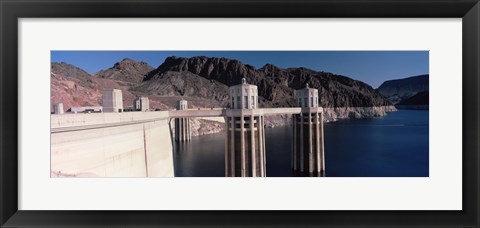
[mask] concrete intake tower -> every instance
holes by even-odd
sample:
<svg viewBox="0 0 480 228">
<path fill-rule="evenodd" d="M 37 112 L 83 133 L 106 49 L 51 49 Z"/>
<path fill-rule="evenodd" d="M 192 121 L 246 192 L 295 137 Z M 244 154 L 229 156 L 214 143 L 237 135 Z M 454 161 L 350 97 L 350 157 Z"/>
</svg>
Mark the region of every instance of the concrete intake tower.
<svg viewBox="0 0 480 228">
<path fill-rule="evenodd" d="M 247 84 L 244 77 L 241 84 L 230 87 L 230 108 L 226 113 L 225 121 L 227 131 L 225 143 L 226 149 L 225 159 L 226 177 L 266 177 L 266 171 L 265 146 L 264 117 L 258 109 L 258 91 L 257 86 L 253 85 Z"/>
<path fill-rule="evenodd" d="M 176 118 L 175 121 L 175 140 L 180 142 L 183 141 L 190 141 L 191 139 L 191 132 L 190 121 L 188 117 L 183 117 L 181 118 Z M 184 110 L 188 109 L 187 102 L 187 101 L 183 99 L 177 102 L 177 110 Z"/>
<path fill-rule="evenodd" d="M 318 106 L 318 89 L 309 88 L 308 82 L 305 88 L 294 92 L 295 102 L 299 108 L 301 106 L 301 114 L 293 114 L 293 141 L 292 166 L 295 176 L 325 176 L 325 167 L 323 123 L 323 109 Z"/>
</svg>

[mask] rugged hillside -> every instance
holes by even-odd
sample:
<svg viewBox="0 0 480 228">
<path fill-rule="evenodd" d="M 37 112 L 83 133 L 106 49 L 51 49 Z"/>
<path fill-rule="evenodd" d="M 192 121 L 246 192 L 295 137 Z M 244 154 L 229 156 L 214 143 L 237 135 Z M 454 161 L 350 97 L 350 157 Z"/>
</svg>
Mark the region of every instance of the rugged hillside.
<svg viewBox="0 0 480 228">
<path fill-rule="evenodd" d="M 416 76 L 400 79 L 386 81 L 376 90 L 387 98 L 391 103 L 396 104 L 415 95 L 420 92 L 429 90 L 429 74 L 422 75 Z"/>
<path fill-rule="evenodd" d="M 101 98 L 101 94 L 96 91 L 94 83 L 92 79 L 87 79 L 84 81 L 78 80 L 78 79 L 54 73 L 51 73 L 51 101 L 52 105 L 56 103 L 63 103 L 66 111 L 69 107 L 88 106 L 93 106 L 99 103 L 99 101 Z M 51 107 L 52 111 L 54 109 Z"/>
<path fill-rule="evenodd" d="M 128 91 L 129 85 L 122 82 L 113 80 L 93 77 L 81 69 L 72 65 L 64 63 L 51 63 L 51 110 L 53 110 L 53 104 L 58 103 L 63 103 L 65 111 L 72 107 L 85 106 L 101 106 L 102 102 L 102 91 L 105 89 L 110 89 L 117 88 L 122 90 L 125 106 L 131 106 L 135 97 L 133 94 Z"/>
<path fill-rule="evenodd" d="M 209 80 L 189 72 L 179 72 L 167 71 L 152 77 L 147 81 L 144 82 L 139 85 L 132 88 L 131 91 L 137 92 L 151 96 L 175 96 L 180 97 L 182 96 L 190 98 L 196 97 L 197 98 L 202 98 L 201 102 L 196 101 L 192 102 L 198 105 L 203 105 L 205 100 L 209 102 L 205 106 L 210 107 L 225 107 L 228 101 L 228 86 L 213 80 Z"/>
<path fill-rule="evenodd" d="M 114 64 L 111 68 L 97 72 L 95 75 L 97 77 L 110 79 L 114 80 L 127 82 L 138 83 L 143 81 L 146 74 L 153 70 L 151 66 L 144 62 L 138 62 L 128 58 L 126 58 L 121 61 Z"/>
<path fill-rule="evenodd" d="M 219 84 L 217 87 L 235 85 L 240 83 L 242 77 L 246 78 L 248 83 L 257 85 L 259 87 L 260 103 L 261 107 L 278 107 L 293 106 L 293 91 L 304 87 L 307 82 L 312 87 L 319 89 L 320 102 L 323 107 L 360 107 L 387 106 L 391 104 L 380 94 L 370 86 L 362 82 L 347 77 L 324 72 L 319 72 L 304 68 L 294 68 L 284 69 L 268 64 L 259 69 L 236 60 L 223 58 L 194 57 L 188 58 L 169 57 L 156 69 L 150 72 L 141 86 L 134 88 L 134 90 L 143 92 L 150 93 L 152 88 L 159 88 L 163 86 L 155 84 L 165 83 L 165 80 L 158 80 L 158 78 L 164 78 L 170 75 L 174 75 L 178 78 L 186 77 L 193 78 L 198 76 Z M 217 102 L 222 102 L 228 94 L 221 94 L 221 90 L 214 90 Z M 156 89 L 157 93 L 166 95 L 172 92 L 172 90 L 161 91 Z M 182 90 L 187 90 L 195 91 L 195 88 L 188 86 Z M 192 96 L 205 96 L 201 94 L 193 92 Z M 178 90 L 173 94 L 180 95 L 182 91 Z"/>
</svg>

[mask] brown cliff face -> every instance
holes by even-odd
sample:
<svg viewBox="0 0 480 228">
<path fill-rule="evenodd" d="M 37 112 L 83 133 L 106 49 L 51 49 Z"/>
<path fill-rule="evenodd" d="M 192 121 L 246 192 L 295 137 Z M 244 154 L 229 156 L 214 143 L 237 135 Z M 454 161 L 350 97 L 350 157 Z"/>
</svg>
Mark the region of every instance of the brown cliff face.
<svg viewBox="0 0 480 228">
<path fill-rule="evenodd" d="M 151 66 L 144 62 L 138 62 L 128 58 L 126 58 L 121 61 L 114 64 L 111 68 L 97 72 L 95 75 L 97 77 L 115 80 L 117 81 L 121 81 L 135 83 L 141 83 L 144 79 L 146 74 L 153 70 Z"/>
<path fill-rule="evenodd" d="M 228 87 L 240 83 L 242 77 L 246 77 L 248 84 L 253 84 L 258 86 L 261 103 L 265 107 L 276 107 L 293 106 L 293 91 L 304 87 L 307 82 L 312 88 L 318 88 L 320 97 L 320 105 L 324 107 L 361 107 L 384 106 L 391 105 L 384 97 L 370 86 L 362 82 L 347 77 L 324 72 L 320 72 L 304 68 L 291 68 L 285 69 L 279 68 L 271 64 L 267 64 L 263 67 L 259 69 L 236 60 L 221 58 L 197 57 L 188 58 L 168 57 L 163 64 L 156 69 L 147 74 L 146 79 L 143 85 L 158 83 L 153 79 L 163 77 L 167 74 L 173 74 L 168 72 L 176 72 L 176 77 L 194 77 L 192 74 L 211 81 L 215 81 Z M 229 94 L 217 94 L 216 98 L 219 101 Z M 191 94 L 195 96 L 204 96 L 201 94 Z M 137 89 L 142 90 L 141 86 Z M 166 92 L 159 91 L 161 94 Z"/>
</svg>

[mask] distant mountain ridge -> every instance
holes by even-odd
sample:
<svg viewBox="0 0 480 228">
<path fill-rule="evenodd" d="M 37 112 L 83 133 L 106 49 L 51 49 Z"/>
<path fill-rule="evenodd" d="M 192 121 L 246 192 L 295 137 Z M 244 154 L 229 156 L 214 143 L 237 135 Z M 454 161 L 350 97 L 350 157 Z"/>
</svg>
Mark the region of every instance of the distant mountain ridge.
<svg viewBox="0 0 480 228">
<path fill-rule="evenodd" d="M 404 99 L 395 105 L 396 108 L 401 109 L 422 110 L 429 110 L 429 91 L 422 91 L 411 97 Z"/>
<path fill-rule="evenodd" d="M 429 90 L 429 74 L 420 75 L 401 79 L 389 80 L 384 82 L 377 90 L 379 92 L 387 98 L 391 103 L 396 104 L 404 100 L 414 96 L 418 93 Z"/>
<path fill-rule="evenodd" d="M 396 105 L 429 105 L 429 92 L 427 91 L 422 91 L 413 96 L 403 100 Z"/>
</svg>

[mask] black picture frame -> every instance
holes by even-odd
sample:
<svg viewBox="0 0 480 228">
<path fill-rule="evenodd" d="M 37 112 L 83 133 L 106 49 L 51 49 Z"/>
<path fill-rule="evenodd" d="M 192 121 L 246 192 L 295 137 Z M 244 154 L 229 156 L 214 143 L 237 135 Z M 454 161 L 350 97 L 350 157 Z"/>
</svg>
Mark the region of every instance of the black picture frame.
<svg viewBox="0 0 480 228">
<path fill-rule="evenodd" d="M 1 162 L 0 175 L 0 227 L 7 227 L 132 227 L 176 227 L 191 226 L 212 227 L 216 226 L 285 227 L 426 227 L 480 227 L 479 212 L 479 137 L 479 107 L 480 5 L 479 0 L 255 0 L 145 0 L 141 1 L 129 0 L 108 1 L 76 0 L 0 0 L 1 33 L 0 78 L 0 127 Z M 463 136 L 463 210 L 459 211 L 28 211 L 18 210 L 18 113 L 18 18 L 83 18 L 117 18 L 172 17 L 176 18 L 207 17 L 221 18 L 230 17 L 269 18 L 284 17 L 288 18 L 301 17 L 392 18 L 396 17 L 409 18 L 462 18 L 463 52 L 463 74 L 462 78 L 463 114 L 462 126 Z"/>
</svg>

